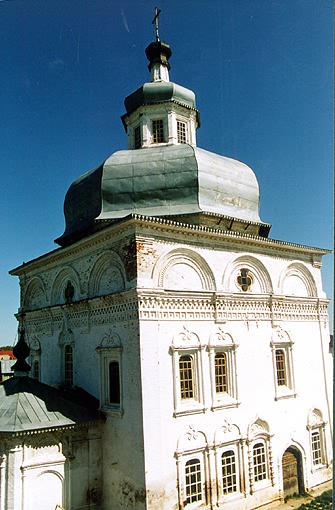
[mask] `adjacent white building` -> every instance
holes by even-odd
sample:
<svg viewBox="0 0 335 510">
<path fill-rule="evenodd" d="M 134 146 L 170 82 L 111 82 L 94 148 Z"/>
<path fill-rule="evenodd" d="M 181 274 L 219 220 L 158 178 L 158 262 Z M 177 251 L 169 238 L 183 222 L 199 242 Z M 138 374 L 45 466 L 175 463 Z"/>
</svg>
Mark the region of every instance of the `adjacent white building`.
<svg viewBox="0 0 335 510">
<path fill-rule="evenodd" d="M 329 351 L 328 300 L 322 288 L 321 261 L 327 250 L 269 239 L 270 226 L 259 218 L 259 188 L 255 174 L 246 164 L 196 147 L 196 129 L 201 123 L 193 92 L 168 80 L 171 48 L 158 39 L 146 49 L 152 79 L 125 99 L 126 112 L 122 119 L 128 137 L 129 149 L 114 153 L 102 166 L 78 178 L 70 187 L 65 198 L 66 231 L 57 241 L 61 247 L 10 272 L 20 278 L 21 301 L 26 341 L 29 345 L 33 379 L 26 377 L 28 401 L 46 408 L 44 421 L 33 419 L 21 429 L 13 427 L 10 435 L 1 416 L 0 510 L 55 510 L 56 504 L 68 510 L 90 509 L 103 510 L 174 510 L 217 507 L 229 510 L 251 510 L 295 492 L 302 492 L 332 479 L 332 430 L 331 415 L 332 359 Z M 40 385 L 70 397 L 81 387 L 99 402 L 99 410 L 79 411 L 70 417 L 67 406 L 59 408 L 58 421 L 46 423 L 52 397 L 35 389 Z M 22 382 L 19 393 L 26 391 Z"/>
</svg>

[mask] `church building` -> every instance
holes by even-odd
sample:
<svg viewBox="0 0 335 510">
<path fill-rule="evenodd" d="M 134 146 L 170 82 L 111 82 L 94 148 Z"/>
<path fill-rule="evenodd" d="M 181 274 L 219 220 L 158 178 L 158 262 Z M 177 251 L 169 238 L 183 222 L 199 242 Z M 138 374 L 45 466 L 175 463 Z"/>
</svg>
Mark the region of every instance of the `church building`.
<svg viewBox="0 0 335 510">
<path fill-rule="evenodd" d="M 14 377 L 0 385 L 0 510 L 165 510 L 200 509 L 251 510 L 323 484 L 332 479 L 332 359 L 329 348 L 328 300 L 322 288 L 321 267 L 326 250 L 269 238 L 271 225 L 259 219 L 260 191 L 254 171 L 242 162 L 198 148 L 195 134 L 201 123 L 194 92 L 169 80 L 171 47 L 160 39 L 157 29 L 156 38 L 145 50 L 149 63 L 150 79 L 127 97 L 122 122 L 128 138 L 128 149 L 115 152 L 99 167 L 75 179 L 66 193 L 64 207 L 66 228 L 56 241 L 60 247 L 11 271 L 20 280 L 20 338 L 15 355 Z"/>
</svg>

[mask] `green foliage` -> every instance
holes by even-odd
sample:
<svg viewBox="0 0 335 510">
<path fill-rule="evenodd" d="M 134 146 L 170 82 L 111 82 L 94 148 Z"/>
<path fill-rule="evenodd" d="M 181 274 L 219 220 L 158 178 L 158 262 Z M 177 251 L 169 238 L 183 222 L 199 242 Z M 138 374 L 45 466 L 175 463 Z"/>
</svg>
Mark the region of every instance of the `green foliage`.
<svg viewBox="0 0 335 510">
<path fill-rule="evenodd" d="M 299 507 L 298 510 L 332 510 L 332 490 L 328 490 L 319 496 L 313 499 L 310 503 L 306 503 Z"/>
</svg>

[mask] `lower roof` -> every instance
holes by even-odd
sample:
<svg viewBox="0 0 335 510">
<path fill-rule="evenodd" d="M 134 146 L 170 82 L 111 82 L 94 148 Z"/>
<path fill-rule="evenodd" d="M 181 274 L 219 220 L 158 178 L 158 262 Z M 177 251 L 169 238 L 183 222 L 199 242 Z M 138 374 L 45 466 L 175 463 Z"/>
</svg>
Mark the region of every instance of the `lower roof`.
<svg viewBox="0 0 335 510">
<path fill-rule="evenodd" d="M 80 389 L 59 389 L 40 382 L 27 376 L 14 376 L 0 384 L 0 433 L 16 433 L 72 426 L 104 419 L 104 415 L 98 409 L 99 401 L 84 390 Z"/>
</svg>

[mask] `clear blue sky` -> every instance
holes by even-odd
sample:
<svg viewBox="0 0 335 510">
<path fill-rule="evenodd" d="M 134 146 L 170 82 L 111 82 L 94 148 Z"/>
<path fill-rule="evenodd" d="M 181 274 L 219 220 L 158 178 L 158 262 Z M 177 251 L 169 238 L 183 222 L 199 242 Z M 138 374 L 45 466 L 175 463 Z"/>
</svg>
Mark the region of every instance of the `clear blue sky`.
<svg viewBox="0 0 335 510">
<path fill-rule="evenodd" d="M 273 225 L 270 236 L 277 239 L 331 249 L 333 242 L 333 0 L 159 0 L 161 10 L 160 35 L 172 48 L 170 79 L 195 91 L 202 122 L 196 138 L 200 147 L 241 160 L 253 168 L 258 178 L 261 190 L 261 219 Z M 8 275 L 9 270 L 55 248 L 54 240 L 64 231 L 63 200 L 67 188 L 77 176 L 97 166 L 116 150 L 126 148 L 126 139 L 120 117 L 124 112 L 123 100 L 125 96 L 149 79 L 144 48 L 154 39 L 154 28 L 151 23 L 156 3 L 145 0 L 0 0 L 1 133 L 0 270 L 0 345 L 14 343 L 17 327 L 14 315 L 19 305 L 19 287 L 17 278 Z M 327 296 L 332 297 L 333 270 L 332 256 L 324 256 L 323 277 Z"/>
</svg>

